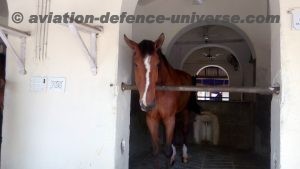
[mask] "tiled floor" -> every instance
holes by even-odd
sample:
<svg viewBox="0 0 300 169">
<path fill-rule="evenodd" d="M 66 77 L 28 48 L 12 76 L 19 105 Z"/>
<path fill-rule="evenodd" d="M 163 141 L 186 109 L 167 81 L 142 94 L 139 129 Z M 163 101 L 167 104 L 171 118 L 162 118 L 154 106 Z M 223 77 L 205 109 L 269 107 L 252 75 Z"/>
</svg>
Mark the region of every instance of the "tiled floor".
<svg viewBox="0 0 300 169">
<path fill-rule="evenodd" d="M 193 146 L 189 148 L 190 159 L 188 163 L 186 164 L 181 163 L 179 152 L 180 148 L 177 148 L 177 159 L 172 169 L 269 169 L 267 160 L 264 161 L 260 158 L 251 153 L 235 151 L 212 147 L 207 147 Z M 149 154 L 145 155 L 146 156 L 136 158 L 136 160 L 131 159 L 130 169 L 153 169 L 153 158 L 150 152 Z M 160 158 L 161 159 L 160 164 L 161 168 L 163 168 L 165 159 L 163 155 L 161 155 Z"/>
</svg>

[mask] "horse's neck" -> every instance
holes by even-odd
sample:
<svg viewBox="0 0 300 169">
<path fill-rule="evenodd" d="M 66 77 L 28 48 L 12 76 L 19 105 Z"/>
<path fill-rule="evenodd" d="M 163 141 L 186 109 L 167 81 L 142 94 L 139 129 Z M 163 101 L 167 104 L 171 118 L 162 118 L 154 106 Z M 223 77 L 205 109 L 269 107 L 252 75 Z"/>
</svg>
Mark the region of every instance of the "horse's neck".
<svg viewBox="0 0 300 169">
<path fill-rule="evenodd" d="M 161 85 L 165 84 L 169 84 L 167 83 L 170 82 L 171 79 L 173 74 L 174 74 L 175 70 L 168 62 L 164 55 L 160 56 L 161 58 L 161 63 L 159 71 L 159 82 Z"/>
</svg>

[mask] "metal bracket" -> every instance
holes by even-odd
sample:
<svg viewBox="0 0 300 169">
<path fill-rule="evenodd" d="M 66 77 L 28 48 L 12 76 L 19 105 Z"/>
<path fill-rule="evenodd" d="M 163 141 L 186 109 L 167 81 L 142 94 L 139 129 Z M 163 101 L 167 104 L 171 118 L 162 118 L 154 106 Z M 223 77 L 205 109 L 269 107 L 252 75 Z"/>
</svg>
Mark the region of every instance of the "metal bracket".
<svg viewBox="0 0 300 169">
<path fill-rule="evenodd" d="M 87 57 L 88 61 L 90 65 L 91 70 L 94 76 L 95 75 L 97 74 L 97 37 L 98 33 L 102 32 L 104 28 L 100 27 L 94 27 L 89 25 L 83 24 L 73 23 L 69 23 L 68 26 L 70 30 L 75 36 L 81 45 L 82 48 L 84 52 Z M 86 44 L 83 40 L 79 32 L 79 30 L 83 31 L 90 34 L 90 51 L 88 48 Z"/>
<path fill-rule="evenodd" d="M 19 69 L 19 73 L 24 75 L 26 74 L 25 65 L 26 44 L 26 37 L 30 36 L 30 33 L 28 32 L 21 31 L 13 28 L 1 25 L 0 26 L 0 37 L 3 41 L 6 46 L 17 59 L 17 61 Z M 19 55 L 18 53 L 17 53 L 15 48 L 14 47 L 10 42 L 7 37 L 6 34 L 16 36 L 20 38 L 21 40 L 21 46 Z"/>
<path fill-rule="evenodd" d="M 288 10 L 287 13 L 290 14 L 294 14 L 292 13 L 296 10 L 299 10 L 300 8 L 292 8 Z"/>
<path fill-rule="evenodd" d="M 279 83 L 275 83 L 274 85 L 273 83 L 273 86 L 269 88 L 274 94 L 279 95 L 280 93 L 280 88 L 281 90 L 280 85 Z"/>
</svg>

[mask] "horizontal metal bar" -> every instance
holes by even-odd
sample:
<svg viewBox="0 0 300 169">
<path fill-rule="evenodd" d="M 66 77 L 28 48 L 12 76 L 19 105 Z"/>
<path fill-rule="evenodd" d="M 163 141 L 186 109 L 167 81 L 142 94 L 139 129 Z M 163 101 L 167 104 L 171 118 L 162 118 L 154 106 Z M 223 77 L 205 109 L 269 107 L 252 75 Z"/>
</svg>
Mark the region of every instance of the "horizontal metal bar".
<svg viewBox="0 0 300 169">
<path fill-rule="evenodd" d="M 198 91 L 215 92 L 224 92 L 243 93 L 254 93 L 268 95 L 275 94 L 279 94 L 280 88 L 279 86 L 273 87 L 228 87 L 211 87 L 193 86 L 156 86 L 156 89 L 162 91 L 185 91 L 194 92 Z M 121 87 L 122 91 L 129 90 L 137 90 L 137 87 L 134 85 L 130 85 L 123 83 L 122 82 Z"/>
<path fill-rule="evenodd" d="M 2 31 L 5 32 L 5 33 L 21 37 L 25 37 L 30 36 L 30 32 L 27 32 L 16 29 L 11 27 L 5 26 L 0 24 L 0 30 L 4 30 Z"/>
</svg>

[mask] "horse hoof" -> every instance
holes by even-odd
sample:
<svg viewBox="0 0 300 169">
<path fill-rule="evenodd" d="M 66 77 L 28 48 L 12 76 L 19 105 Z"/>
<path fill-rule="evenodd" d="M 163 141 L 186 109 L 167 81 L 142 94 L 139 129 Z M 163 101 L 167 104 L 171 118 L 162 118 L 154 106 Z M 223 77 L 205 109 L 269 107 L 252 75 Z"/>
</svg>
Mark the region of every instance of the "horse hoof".
<svg viewBox="0 0 300 169">
<path fill-rule="evenodd" d="M 182 157 L 182 163 L 186 164 L 187 162 L 188 164 L 188 158 L 186 157 Z"/>
<path fill-rule="evenodd" d="M 175 159 L 174 159 L 170 161 L 170 166 L 174 166 L 175 162 Z"/>
</svg>

